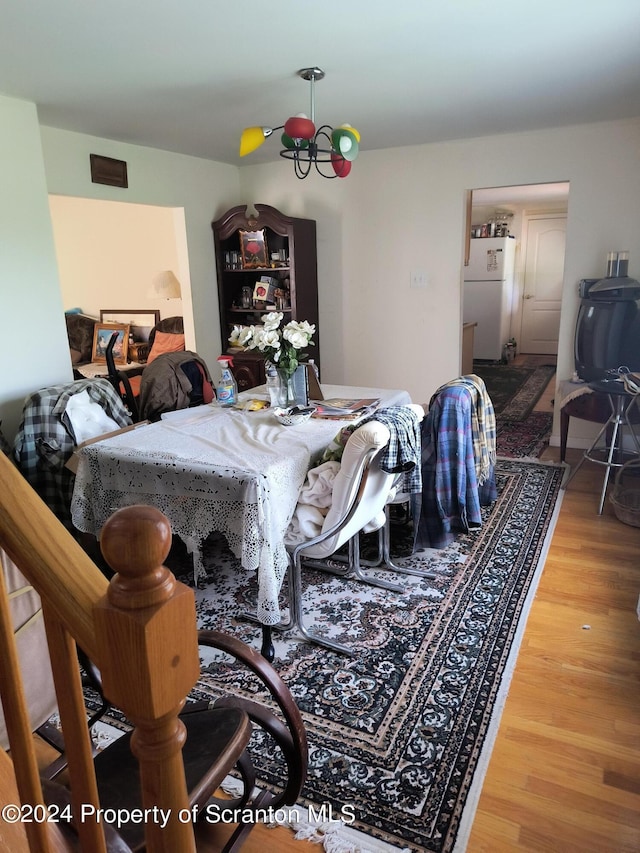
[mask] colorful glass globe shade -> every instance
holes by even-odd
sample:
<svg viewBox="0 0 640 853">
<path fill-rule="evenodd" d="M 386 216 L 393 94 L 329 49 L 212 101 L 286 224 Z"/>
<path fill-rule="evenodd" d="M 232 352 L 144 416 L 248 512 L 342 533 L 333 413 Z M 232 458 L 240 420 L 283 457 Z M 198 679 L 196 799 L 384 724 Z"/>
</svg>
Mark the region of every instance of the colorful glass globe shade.
<svg viewBox="0 0 640 853">
<path fill-rule="evenodd" d="M 304 139 L 309 140 L 313 138 L 315 134 L 315 126 L 313 122 L 303 114 L 288 118 L 284 126 L 284 133 L 293 139 Z"/>
<path fill-rule="evenodd" d="M 332 145 L 334 149 L 337 153 L 341 154 L 343 158 L 349 161 L 355 160 L 358 154 L 359 148 L 358 142 L 354 133 L 350 130 L 344 127 L 340 127 L 333 130 L 331 135 Z"/>
<path fill-rule="evenodd" d="M 340 154 L 333 152 L 331 155 L 331 161 L 333 169 L 336 175 L 341 178 L 344 178 L 348 176 L 352 167 L 352 163 L 347 160 Z"/>
<path fill-rule="evenodd" d="M 262 145 L 267 137 L 271 135 L 273 131 L 270 127 L 260 127 L 257 126 L 244 129 L 241 136 L 239 153 L 240 157 L 246 156 L 254 151 Z"/>
<path fill-rule="evenodd" d="M 361 140 L 361 136 L 358 130 L 349 124 L 345 123 L 340 125 L 340 129 L 345 129 L 351 132 L 355 136 L 356 140 L 359 144 Z"/>
<path fill-rule="evenodd" d="M 284 132 L 281 136 L 281 141 L 284 147 L 291 150 L 298 148 L 299 149 L 304 149 L 309 147 L 309 141 L 305 139 L 294 139 L 289 136 Z"/>
</svg>

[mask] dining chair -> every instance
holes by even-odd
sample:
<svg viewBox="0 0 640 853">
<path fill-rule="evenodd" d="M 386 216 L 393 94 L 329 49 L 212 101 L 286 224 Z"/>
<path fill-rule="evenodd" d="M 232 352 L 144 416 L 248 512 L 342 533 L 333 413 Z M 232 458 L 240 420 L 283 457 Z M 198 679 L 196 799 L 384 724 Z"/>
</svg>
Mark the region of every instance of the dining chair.
<svg viewBox="0 0 640 853">
<path fill-rule="evenodd" d="M 71 503 L 73 494 L 75 475 L 68 465 L 70 459 L 78 444 L 88 436 L 81 437 L 74 424 L 72 398 L 89 397 L 89 404 L 98 404 L 113 425 L 97 429 L 92 435 L 130 425 L 131 419 L 120 397 L 109 382 L 103 378 L 77 380 L 43 388 L 31 394 L 25 399 L 20 425 L 14 441 L 13 457 L 25 478 L 69 531 L 75 535 L 76 531 L 71 520 Z"/>
<path fill-rule="evenodd" d="M 241 816 L 241 820 L 225 844 L 225 853 L 239 850 L 252 828 L 264 819 L 264 814 L 296 803 L 306 778 L 308 759 L 308 748 L 304 723 L 294 697 L 273 667 L 257 652 L 233 636 L 215 630 L 198 631 L 199 647 L 216 650 L 251 673 L 267 697 L 267 701 L 257 701 L 228 693 L 215 700 L 188 699 L 179 717 L 187 730 L 182 752 L 191 814 L 204 820 L 213 813 L 233 813 Z M 136 812 L 143 809 L 138 761 L 131 747 L 130 731 L 94 752 L 94 763 L 101 808 L 124 816 L 109 849 L 119 852 L 145 850 L 145 824 L 135 819 Z M 280 767 L 282 782 L 275 791 L 260 786 L 251 756 L 251 734 L 272 739 L 274 761 Z M 40 773 L 47 805 L 65 809 L 71 802 L 69 788 L 55 780 L 66 767 L 64 752 Z M 215 794 L 228 774 L 239 776 L 232 796 Z M 65 749 L 61 735 L 57 741 L 48 738 L 43 727 L 35 731 L 58 749 Z M 99 676 L 92 686 L 100 691 Z"/>
<path fill-rule="evenodd" d="M 186 738 L 182 751 L 191 812 L 206 819 L 206 815 L 231 809 L 243 818 L 225 845 L 225 853 L 240 849 L 251 829 L 262 820 L 265 813 L 296 804 L 306 778 L 308 754 L 305 726 L 293 696 L 274 668 L 256 651 L 233 636 L 214 630 L 200 630 L 197 635 L 202 654 L 206 647 L 219 653 L 220 665 L 249 670 L 266 699 L 258 701 L 222 691 L 222 695 L 214 701 L 188 698 L 180 717 L 186 728 Z M 131 749 L 130 731 L 98 753 L 94 760 L 101 807 L 126 815 L 143 806 L 137 760 Z M 251 756 L 251 735 L 272 738 L 274 761 L 282 768 L 281 785 L 274 791 L 260 786 Z M 131 819 L 119 828 L 119 833 L 132 851 L 144 850 L 145 826 Z M 238 774 L 240 784 L 233 798 L 215 793 L 230 773 Z M 100 689 L 99 673 L 94 671 L 94 686 Z M 209 664 L 207 668 L 210 672 L 216 664 Z"/>
<path fill-rule="evenodd" d="M 428 411 L 422 424 L 422 470 L 423 488 L 422 511 L 416 537 L 416 548 L 444 548 L 453 541 L 458 533 L 482 526 L 482 507 L 490 505 L 497 497 L 495 478 L 496 440 L 495 412 L 482 377 L 471 374 L 450 381 L 436 390 L 430 400 Z"/>
<path fill-rule="evenodd" d="M 378 519 L 379 524 L 370 524 L 361 532 L 368 533 L 377 531 L 377 554 L 371 559 L 360 558 L 356 576 L 375 585 L 376 581 L 369 576 L 362 575 L 362 568 L 388 570 L 397 574 L 432 579 L 437 577 L 436 573 L 418 569 L 396 563 L 391 556 L 391 540 L 392 508 L 402 508 L 405 524 L 413 523 L 414 532 L 418 525 L 421 511 L 421 477 L 414 488 L 414 484 L 407 482 L 402 473 L 397 473 L 394 486 L 390 491 L 384 510 L 385 518 L 382 525 L 382 518 Z M 383 420 L 392 433 L 395 429 L 397 436 L 405 430 L 404 434 L 408 436 L 409 430 L 407 423 L 402 416 L 406 410 L 410 410 L 419 430 L 425 415 L 425 406 L 411 403 L 400 407 L 390 407 L 379 411 L 373 417 Z M 331 561 L 350 563 L 352 559 L 341 554 L 334 554 Z M 420 465 L 420 449 L 418 445 L 416 464 Z M 420 493 L 416 495 L 416 487 Z M 386 587 L 393 589 L 394 585 Z"/>
<path fill-rule="evenodd" d="M 145 419 L 154 421 L 160 419 L 162 413 L 209 402 L 215 397 L 207 364 L 195 353 L 184 350 L 184 343 L 179 349 L 160 352 L 148 365 L 128 371 L 118 369 L 114 362 L 113 349 L 118 337 L 114 332 L 106 349 L 106 357 L 109 381 L 120 395 L 135 423 Z M 178 335 L 166 333 L 166 338 L 178 337 Z"/>
<path fill-rule="evenodd" d="M 172 316 L 161 320 L 150 330 L 148 340 L 145 344 L 137 345 L 139 366 L 121 369 L 116 366 L 113 354 L 113 350 L 117 337 L 112 336 L 106 351 L 106 360 L 109 380 L 120 395 L 135 421 L 139 421 L 138 398 L 140 393 L 141 377 L 147 363 L 151 363 L 155 358 L 167 352 L 183 351 L 185 347 L 184 327 L 183 316 Z"/>
<path fill-rule="evenodd" d="M 419 577 L 427 579 L 436 579 L 437 573 L 417 569 L 394 562 L 391 556 L 391 541 L 392 507 L 402 507 L 404 511 L 404 523 L 408 524 L 413 522 L 414 532 L 419 522 L 422 500 L 421 495 L 418 499 L 404 482 L 402 475 L 397 475 L 395 488 L 391 490 L 385 508 L 385 523 L 378 528 L 378 544 L 376 557 L 371 560 L 361 560 L 361 565 L 368 568 L 387 569 L 398 574 Z M 412 403 L 404 407 L 412 411 L 418 424 L 421 424 L 425 416 L 425 406 Z"/>
<path fill-rule="evenodd" d="M 131 371 L 121 370 L 116 366 L 113 351 L 118 338 L 118 332 L 114 332 L 109 341 L 105 353 L 107 368 L 107 377 L 114 389 L 119 395 L 130 414 L 133 421 L 137 422 L 139 418 L 138 400 L 141 368 L 135 368 Z"/>
<path fill-rule="evenodd" d="M 355 429 L 345 445 L 340 467 L 334 479 L 331 505 L 324 521 L 321 532 L 316 536 L 290 547 L 288 595 L 289 601 L 289 620 L 274 627 L 278 630 L 296 629 L 306 640 L 352 657 L 356 653 L 348 647 L 313 632 L 303 622 L 303 603 L 302 571 L 305 566 L 322 568 L 336 574 L 353 577 L 359 580 L 397 592 L 405 590 L 402 586 L 383 579 L 370 577 L 364 574 L 360 560 L 359 532 L 363 530 L 373 531 L 386 523 L 385 506 L 394 487 L 397 475 L 383 470 L 380 465 L 380 458 L 390 439 L 389 427 L 378 421 L 370 420 Z M 347 568 L 329 567 L 326 561 L 344 546 L 348 544 L 349 558 Z"/>
</svg>

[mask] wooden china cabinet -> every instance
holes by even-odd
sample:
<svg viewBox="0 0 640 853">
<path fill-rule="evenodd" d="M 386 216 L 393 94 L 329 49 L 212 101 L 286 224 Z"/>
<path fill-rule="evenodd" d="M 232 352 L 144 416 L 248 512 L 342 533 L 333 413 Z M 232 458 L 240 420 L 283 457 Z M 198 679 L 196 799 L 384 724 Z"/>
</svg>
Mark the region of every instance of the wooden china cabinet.
<svg viewBox="0 0 640 853">
<path fill-rule="evenodd" d="M 255 204 L 256 215 L 248 214 L 246 204 L 232 208 L 212 223 L 216 260 L 222 351 L 233 356 L 233 371 L 241 391 L 265 383 L 264 360 L 257 351 L 232 351 L 228 339 L 234 326 L 259 324 L 263 315 L 270 312 L 269 306 L 278 305 L 284 315 L 283 325 L 291 320 L 306 321 L 316 326 L 315 344 L 308 352 L 319 367 L 316 223 L 312 220 L 289 217 L 269 205 Z"/>
</svg>

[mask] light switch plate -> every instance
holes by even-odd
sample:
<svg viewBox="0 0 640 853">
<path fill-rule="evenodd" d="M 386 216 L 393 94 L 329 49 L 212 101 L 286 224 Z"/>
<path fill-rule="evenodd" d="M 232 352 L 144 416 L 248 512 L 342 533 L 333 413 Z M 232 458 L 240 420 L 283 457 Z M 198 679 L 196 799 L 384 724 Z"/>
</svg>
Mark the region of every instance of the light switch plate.
<svg viewBox="0 0 640 853">
<path fill-rule="evenodd" d="M 422 289 L 428 287 L 428 277 L 426 271 L 412 271 L 410 275 L 410 287 L 413 289 Z"/>
</svg>

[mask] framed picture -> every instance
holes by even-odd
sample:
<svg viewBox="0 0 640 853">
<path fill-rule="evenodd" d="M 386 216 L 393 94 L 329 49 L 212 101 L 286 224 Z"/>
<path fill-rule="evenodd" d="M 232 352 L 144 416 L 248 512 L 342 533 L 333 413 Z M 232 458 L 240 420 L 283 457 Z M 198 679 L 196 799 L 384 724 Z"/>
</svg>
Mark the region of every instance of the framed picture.
<svg viewBox="0 0 640 853">
<path fill-rule="evenodd" d="M 152 328 L 160 322 L 160 311 L 151 309 L 100 309 L 100 321 L 104 323 L 111 323 L 128 324 L 135 342 L 148 342 L 150 332 Z"/>
<path fill-rule="evenodd" d="M 275 295 L 276 287 L 276 282 L 268 276 L 264 276 L 254 285 L 253 296 L 253 302 L 264 302 L 275 303 L 276 301 Z"/>
<path fill-rule="evenodd" d="M 92 362 L 106 363 L 106 350 L 114 331 L 119 335 L 113 348 L 114 362 L 117 364 L 127 364 L 128 341 L 130 328 L 128 324 L 104 323 L 100 322 L 95 324 L 92 354 Z"/>
<path fill-rule="evenodd" d="M 242 265 L 242 269 L 269 268 L 267 241 L 264 229 L 257 231 L 239 231 Z"/>
</svg>

